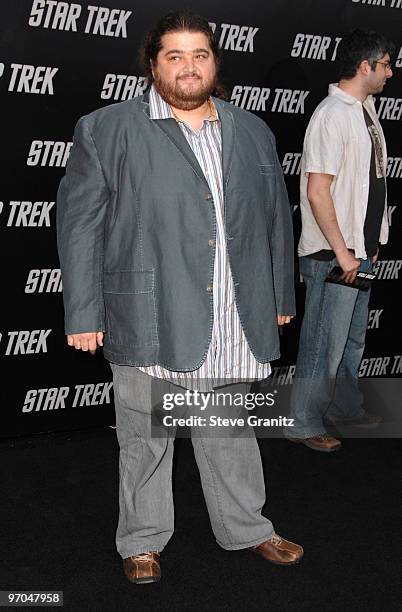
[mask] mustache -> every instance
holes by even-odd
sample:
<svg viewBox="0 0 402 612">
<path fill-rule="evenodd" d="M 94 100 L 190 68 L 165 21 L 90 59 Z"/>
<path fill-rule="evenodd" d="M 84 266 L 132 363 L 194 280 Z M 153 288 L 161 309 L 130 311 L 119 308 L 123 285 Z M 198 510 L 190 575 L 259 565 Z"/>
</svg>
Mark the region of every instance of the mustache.
<svg viewBox="0 0 402 612">
<path fill-rule="evenodd" d="M 181 75 L 176 78 L 179 79 L 180 79 L 188 77 L 193 77 L 198 79 L 202 79 L 201 78 L 197 73 L 190 72 L 192 73 L 186 73 Z"/>
</svg>

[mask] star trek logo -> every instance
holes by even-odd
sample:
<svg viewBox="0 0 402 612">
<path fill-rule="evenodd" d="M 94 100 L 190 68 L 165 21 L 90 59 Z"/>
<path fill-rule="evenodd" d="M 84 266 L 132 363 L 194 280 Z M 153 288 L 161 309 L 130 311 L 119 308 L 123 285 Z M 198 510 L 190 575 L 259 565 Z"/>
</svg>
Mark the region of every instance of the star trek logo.
<svg viewBox="0 0 402 612">
<path fill-rule="evenodd" d="M 402 374 L 402 355 L 390 355 L 392 356 L 387 356 L 364 358 L 361 363 L 359 371 L 359 377 L 375 377 Z"/>
<path fill-rule="evenodd" d="M 378 101 L 378 105 L 377 112 L 379 119 L 383 120 L 387 120 L 396 121 L 400 120 L 402 116 L 402 98 L 380 97 Z"/>
<path fill-rule="evenodd" d="M 59 69 L 58 67 L 40 66 L 36 66 L 28 64 L 12 63 L 10 65 L 11 72 L 9 75 L 8 90 L 9 92 L 33 94 L 44 95 L 54 95 L 54 84 L 53 80 Z M 8 72 L 4 63 L 0 63 L 0 78 L 4 75 L 8 76 Z"/>
<path fill-rule="evenodd" d="M 14 228 L 25 227 L 33 228 L 44 227 L 50 227 L 51 223 L 50 212 L 54 206 L 55 202 L 41 201 L 31 202 L 33 201 L 10 201 L 8 204 L 9 208 L 2 202 L 0 202 L 0 215 L 5 214 L 5 226 Z M 0 224 L 3 225 L 2 220 L 0 216 Z"/>
<path fill-rule="evenodd" d="M 102 382 L 94 384 L 78 384 L 71 388 L 67 386 L 52 388 L 32 389 L 27 391 L 22 409 L 22 412 L 26 413 L 64 409 L 66 408 L 66 403 L 73 408 L 78 407 L 95 406 L 107 404 L 111 404 L 111 397 L 110 392 L 113 386 L 113 382 Z"/>
<path fill-rule="evenodd" d="M 48 141 L 34 140 L 31 144 L 27 159 L 27 166 L 34 166 L 65 167 L 73 144 L 72 142 L 56 141 L 46 140 Z"/>
<path fill-rule="evenodd" d="M 147 87 L 147 78 L 143 76 L 137 76 L 108 73 L 105 77 L 100 96 L 102 99 L 125 100 L 134 98 L 143 94 Z"/>
<path fill-rule="evenodd" d="M 402 8 L 402 0 L 352 0 L 352 2 L 358 4 L 378 7 L 391 8 Z"/>
<path fill-rule="evenodd" d="M 232 89 L 231 101 L 235 105 L 247 110 L 264 112 L 268 110 L 272 112 L 295 114 L 304 114 L 305 110 L 305 101 L 310 92 L 308 91 L 277 88 L 272 92 L 270 88 L 263 88 L 245 85 L 237 85 Z"/>
<path fill-rule="evenodd" d="M 299 58 L 312 60 L 335 61 L 338 46 L 341 40 L 341 37 L 332 38 L 329 36 L 318 35 L 306 33 L 297 33 L 295 37 L 290 55 L 294 58 Z"/>
<path fill-rule="evenodd" d="M 258 27 L 229 24 L 223 23 L 219 26 L 213 22 L 208 23 L 217 37 L 219 42 L 219 45 L 222 49 L 232 51 L 254 53 L 254 38 L 259 31 Z"/>
<path fill-rule="evenodd" d="M 387 164 L 387 178 L 402 178 L 402 158 L 400 157 L 388 157 Z"/>
<path fill-rule="evenodd" d="M 285 154 L 282 161 L 282 165 L 283 171 L 285 175 L 299 175 L 301 170 L 301 153 L 296 153 L 290 152 Z"/>
<path fill-rule="evenodd" d="M 377 280 L 398 280 L 400 271 L 402 267 L 402 260 L 379 260 L 374 264 L 373 268 L 375 272 Z"/>
<path fill-rule="evenodd" d="M 83 7 L 80 3 L 61 2 L 54 0 L 34 0 L 32 4 L 30 15 L 28 21 L 29 26 L 34 27 L 42 27 L 48 29 L 76 32 L 82 31 L 87 34 L 98 35 L 119 38 L 127 38 L 127 22 L 133 12 L 115 8 L 112 9 L 99 6 L 89 5 L 85 7 L 87 12 L 83 14 L 84 20 L 80 19 Z"/>
<path fill-rule="evenodd" d="M 28 294 L 39 293 L 58 293 L 62 292 L 62 286 L 61 269 L 33 269 L 29 271 L 24 291 Z"/>
<path fill-rule="evenodd" d="M 379 329 L 380 325 L 380 318 L 384 311 L 383 309 L 374 309 L 369 311 L 368 321 L 367 328 L 369 330 L 375 329 Z"/>
<path fill-rule="evenodd" d="M 49 335 L 52 331 L 52 329 L 43 329 L 41 330 L 26 330 L 10 331 L 5 334 L 0 334 L 0 343 L 4 344 L 3 339 L 3 335 L 6 343 L 4 354 L 7 356 L 13 355 L 30 355 L 48 352 L 47 341 Z"/>
</svg>

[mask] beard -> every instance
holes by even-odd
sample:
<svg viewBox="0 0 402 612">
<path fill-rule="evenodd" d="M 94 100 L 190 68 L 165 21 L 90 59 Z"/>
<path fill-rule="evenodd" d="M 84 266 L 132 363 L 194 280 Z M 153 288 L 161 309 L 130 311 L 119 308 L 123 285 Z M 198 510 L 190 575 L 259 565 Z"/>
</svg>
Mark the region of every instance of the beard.
<svg viewBox="0 0 402 612">
<path fill-rule="evenodd" d="M 173 83 L 163 79 L 159 73 L 155 70 L 154 77 L 154 83 L 158 92 L 167 103 L 177 109 L 188 111 L 198 108 L 204 104 L 215 89 L 217 84 L 217 75 L 216 71 L 210 79 L 206 81 L 194 73 L 195 74 L 191 74 L 199 79 L 186 85 L 184 77 L 177 77 Z"/>
</svg>

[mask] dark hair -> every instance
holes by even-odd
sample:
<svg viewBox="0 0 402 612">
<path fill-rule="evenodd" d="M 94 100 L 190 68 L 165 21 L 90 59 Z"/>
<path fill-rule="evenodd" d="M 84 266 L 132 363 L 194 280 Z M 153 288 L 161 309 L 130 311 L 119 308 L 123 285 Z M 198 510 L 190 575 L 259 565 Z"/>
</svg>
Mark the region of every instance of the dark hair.
<svg viewBox="0 0 402 612">
<path fill-rule="evenodd" d="M 172 32 L 184 31 L 193 32 L 200 32 L 206 35 L 211 49 L 214 56 L 217 69 L 219 70 L 221 58 L 221 51 L 217 40 L 211 27 L 206 19 L 199 15 L 193 14 L 186 10 L 171 12 L 164 16 L 150 32 L 146 35 L 145 42 L 140 52 L 140 58 L 143 65 L 143 69 L 148 79 L 148 84 L 151 85 L 153 81 L 152 68 L 152 63 L 155 63 L 158 54 L 162 47 L 161 39 L 166 34 Z M 222 85 L 218 83 L 214 94 L 220 97 L 225 97 L 225 92 Z"/>
<path fill-rule="evenodd" d="M 362 61 L 367 60 L 372 69 L 375 70 L 376 61 L 381 59 L 387 53 L 391 56 L 395 50 L 395 45 L 381 34 L 371 31 L 359 29 L 355 29 L 343 38 L 340 43 L 337 52 L 337 60 L 340 66 L 339 79 L 348 79 L 353 78 L 356 74 L 359 66 Z"/>
</svg>

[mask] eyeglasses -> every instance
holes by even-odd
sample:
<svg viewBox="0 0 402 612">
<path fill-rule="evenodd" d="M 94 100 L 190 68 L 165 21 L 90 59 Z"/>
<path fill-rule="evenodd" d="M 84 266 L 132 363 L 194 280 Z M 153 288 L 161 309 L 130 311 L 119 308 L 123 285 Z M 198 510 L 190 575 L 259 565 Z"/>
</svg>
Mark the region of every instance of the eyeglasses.
<svg viewBox="0 0 402 612">
<path fill-rule="evenodd" d="M 387 61 L 388 62 L 379 61 L 381 60 L 377 60 L 373 63 L 378 63 L 383 65 L 385 66 L 385 70 L 392 70 L 392 66 L 391 62 Z"/>
</svg>

